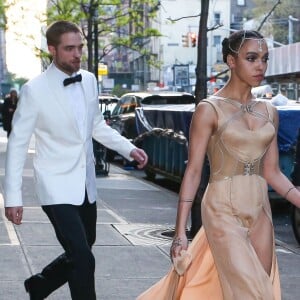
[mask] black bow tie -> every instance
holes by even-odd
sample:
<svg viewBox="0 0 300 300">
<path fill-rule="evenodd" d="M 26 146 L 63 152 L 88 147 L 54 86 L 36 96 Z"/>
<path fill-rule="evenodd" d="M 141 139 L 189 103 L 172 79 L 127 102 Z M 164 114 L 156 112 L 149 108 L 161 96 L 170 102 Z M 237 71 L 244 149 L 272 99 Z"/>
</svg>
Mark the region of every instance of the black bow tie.
<svg viewBox="0 0 300 300">
<path fill-rule="evenodd" d="M 73 83 L 77 82 L 81 82 L 82 80 L 82 76 L 83 75 L 79 74 L 73 77 L 66 78 L 63 82 L 63 85 L 66 86 L 67 86 Z"/>
</svg>

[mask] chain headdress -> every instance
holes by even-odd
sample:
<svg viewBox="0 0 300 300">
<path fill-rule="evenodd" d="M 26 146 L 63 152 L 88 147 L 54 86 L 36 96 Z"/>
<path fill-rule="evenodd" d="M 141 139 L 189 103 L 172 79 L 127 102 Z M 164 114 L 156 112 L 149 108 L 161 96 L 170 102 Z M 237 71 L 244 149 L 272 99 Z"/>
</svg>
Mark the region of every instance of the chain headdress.
<svg viewBox="0 0 300 300">
<path fill-rule="evenodd" d="M 257 41 L 258 45 L 258 51 L 261 52 L 263 51 L 262 47 L 266 42 L 264 38 L 256 37 L 246 37 L 246 30 L 244 30 L 243 35 L 243 37 L 239 46 L 237 50 L 233 49 L 230 44 L 230 42 L 229 40 L 228 46 L 231 51 L 237 54 L 239 54 L 239 52 L 242 46 L 246 40 L 252 40 Z"/>
</svg>

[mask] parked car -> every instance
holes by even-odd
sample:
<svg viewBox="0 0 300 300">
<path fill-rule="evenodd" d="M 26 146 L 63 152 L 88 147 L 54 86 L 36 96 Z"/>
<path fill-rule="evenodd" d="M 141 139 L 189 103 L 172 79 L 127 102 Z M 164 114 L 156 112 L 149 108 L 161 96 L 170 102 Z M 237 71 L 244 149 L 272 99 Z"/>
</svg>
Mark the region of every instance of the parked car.
<svg viewBox="0 0 300 300">
<path fill-rule="evenodd" d="M 156 93 L 142 92 L 136 92 L 134 93 L 127 93 L 122 96 L 117 104 L 113 110 L 109 119 L 108 123 L 111 127 L 115 129 L 127 138 L 133 140 L 137 135 L 137 131 L 135 121 L 135 108 L 147 105 L 153 105 L 186 104 L 190 104 L 195 103 L 195 99 L 193 95 L 188 93 L 174 92 L 160 92 Z"/>
<path fill-rule="evenodd" d="M 120 97 L 120 99 L 111 114 L 107 121 L 110 126 L 115 129 L 122 135 L 131 140 L 135 139 L 138 136 L 137 131 L 135 117 L 135 108 L 148 105 L 166 105 L 187 104 L 191 104 L 195 103 L 195 99 L 193 95 L 188 93 L 180 92 L 172 92 L 165 91 L 161 92 L 135 92 L 127 93 Z M 109 159 L 113 159 L 115 154 L 111 150 L 109 153 Z"/>
<path fill-rule="evenodd" d="M 293 184 L 296 186 L 300 186 L 300 127 L 298 131 L 298 136 L 295 154 L 295 160 L 294 167 L 293 171 L 291 175 Z M 298 208 L 294 205 L 292 205 L 291 212 L 291 220 L 293 231 L 295 235 L 296 239 L 300 246 L 300 209 Z"/>
<path fill-rule="evenodd" d="M 99 108 L 102 113 L 109 111 L 112 112 L 119 100 L 119 99 L 117 96 L 109 94 L 100 94 L 98 98 L 99 98 Z"/>
<path fill-rule="evenodd" d="M 95 140 L 93 140 L 93 145 L 95 160 L 95 167 L 96 175 L 108 175 L 110 166 L 107 156 L 108 154 L 107 148 Z M 99 109 L 103 114 L 105 119 L 109 118 L 110 115 L 112 111 L 117 104 L 119 100 L 120 99 L 116 96 L 109 94 L 100 94 L 98 98 L 99 98 Z"/>
</svg>

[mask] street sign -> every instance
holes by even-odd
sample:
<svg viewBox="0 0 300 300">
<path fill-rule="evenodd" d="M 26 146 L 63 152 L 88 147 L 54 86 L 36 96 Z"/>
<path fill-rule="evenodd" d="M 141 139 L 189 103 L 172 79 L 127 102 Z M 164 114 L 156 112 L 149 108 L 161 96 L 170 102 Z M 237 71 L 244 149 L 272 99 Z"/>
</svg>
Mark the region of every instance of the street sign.
<svg viewBox="0 0 300 300">
<path fill-rule="evenodd" d="M 174 74 L 174 85 L 176 86 L 180 86 L 182 87 L 191 85 L 189 83 L 189 65 L 175 65 L 173 66 Z"/>
<path fill-rule="evenodd" d="M 107 65 L 100 63 L 98 65 L 98 74 L 99 76 L 103 76 L 108 75 L 108 70 Z"/>
</svg>

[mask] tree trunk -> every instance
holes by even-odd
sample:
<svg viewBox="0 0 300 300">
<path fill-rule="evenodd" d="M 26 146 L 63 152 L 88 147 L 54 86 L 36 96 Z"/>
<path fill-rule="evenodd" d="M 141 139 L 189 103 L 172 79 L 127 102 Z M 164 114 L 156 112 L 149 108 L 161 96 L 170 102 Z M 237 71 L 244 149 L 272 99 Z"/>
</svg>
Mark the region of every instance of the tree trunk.
<svg viewBox="0 0 300 300">
<path fill-rule="evenodd" d="M 209 0 L 201 0 L 201 14 L 199 24 L 198 43 L 197 48 L 198 46 L 198 56 L 196 70 L 195 69 L 196 75 L 196 87 L 195 89 L 196 105 L 203 99 L 207 97 L 207 25 L 209 6 Z"/>
<path fill-rule="evenodd" d="M 196 105 L 203 99 L 207 97 L 207 24 L 209 5 L 209 0 L 201 0 L 201 15 L 199 24 L 198 45 L 198 57 L 196 69 L 196 87 L 195 91 L 196 101 Z M 191 225 L 190 234 L 192 238 L 193 238 L 200 228 L 202 224 L 201 213 L 201 204 L 204 193 L 208 183 L 210 172 L 209 163 L 206 158 L 203 166 L 201 180 L 199 184 L 198 190 L 194 199 L 191 211 Z"/>
<path fill-rule="evenodd" d="M 87 31 L 87 40 L 88 62 L 88 71 L 93 72 L 94 70 L 94 64 L 93 47 L 93 19 L 91 13 L 87 21 L 88 30 Z"/>
</svg>

